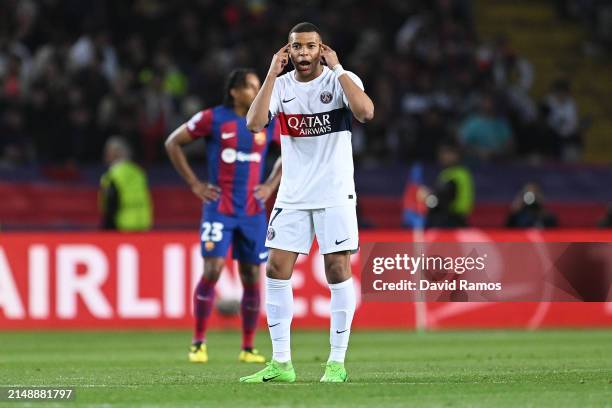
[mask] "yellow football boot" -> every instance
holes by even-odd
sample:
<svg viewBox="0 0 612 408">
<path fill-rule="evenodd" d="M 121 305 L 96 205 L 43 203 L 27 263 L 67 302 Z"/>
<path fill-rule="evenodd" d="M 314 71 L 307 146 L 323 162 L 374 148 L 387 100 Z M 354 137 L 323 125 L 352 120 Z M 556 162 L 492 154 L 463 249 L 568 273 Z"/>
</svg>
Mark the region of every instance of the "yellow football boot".
<svg viewBox="0 0 612 408">
<path fill-rule="evenodd" d="M 199 344 L 196 343 L 191 346 L 189 354 L 189 361 L 195 363 L 206 363 L 208 360 L 207 348 L 206 344 L 201 343 Z"/>
<path fill-rule="evenodd" d="M 263 355 L 259 354 L 258 350 L 254 349 L 250 350 L 243 350 L 240 352 L 239 359 L 240 362 L 253 363 L 265 363 L 266 359 Z"/>
</svg>

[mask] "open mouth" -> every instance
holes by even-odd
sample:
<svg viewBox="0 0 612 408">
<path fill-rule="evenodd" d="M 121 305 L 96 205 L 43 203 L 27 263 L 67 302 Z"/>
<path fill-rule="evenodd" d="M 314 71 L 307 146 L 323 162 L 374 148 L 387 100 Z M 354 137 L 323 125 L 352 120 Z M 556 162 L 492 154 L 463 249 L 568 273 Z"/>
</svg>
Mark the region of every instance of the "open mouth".
<svg viewBox="0 0 612 408">
<path fill-rule="evenodd" d="M 298 71 L 306 71 L 310 69 L 311 63 L 312 62 L 306 61 L 300 61 L 297 65 L 296 67 Z"/>
</svg>

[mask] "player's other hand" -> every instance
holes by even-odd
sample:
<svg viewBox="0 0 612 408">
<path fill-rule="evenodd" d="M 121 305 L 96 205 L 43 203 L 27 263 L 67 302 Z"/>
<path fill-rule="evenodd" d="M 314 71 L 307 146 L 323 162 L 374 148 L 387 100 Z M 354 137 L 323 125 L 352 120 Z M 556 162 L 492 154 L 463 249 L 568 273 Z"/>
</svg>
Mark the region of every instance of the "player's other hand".
<svg viewBox="0 0 612 408">
<path fill-rule="evenodd" d="M 323 62 L 331 69 L 333 69 L 339 62 L 338 57 L 335 51 L 328 46 L 322 43 L 321 44 L 321 51 L 320 55 L 322 62 Z"/>
<path fill-rule="evenodd" d="M 219 187 L 209 183 L 205 183 L 198 181 L 191 186 L 192 192 L 205 203 L 207 203 L 218 200 L 219 196 L 220 196 L 221 190 Z"/>
<path fill-rule="evenodd" d="M 288 63 L 289 59 L 289 50 L 290 44 L 288 43 L 284 46 L 273 56 L 270 68 L 268 72 L 277 76 L 281 74 Z"/>
<path fill-rule="evenodd" d="M 266 184 L 261 184 L 254 187 L 254 194 L 255 198 L 265 203 L 272 194 L 274 189 L 270 186 Z"/>
</svg>

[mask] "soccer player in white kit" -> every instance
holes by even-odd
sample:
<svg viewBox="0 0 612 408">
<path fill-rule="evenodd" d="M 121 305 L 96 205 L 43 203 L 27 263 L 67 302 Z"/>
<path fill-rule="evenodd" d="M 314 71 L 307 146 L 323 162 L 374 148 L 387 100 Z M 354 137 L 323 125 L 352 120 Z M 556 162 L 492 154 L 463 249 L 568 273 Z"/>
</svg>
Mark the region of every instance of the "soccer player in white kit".
<svg viewBox="0 0 612 408">
<path fill-rule="evenodd" d="M 277 116 L 281 126 L 282 177 L 277 199 L 268 225 L 266 245 L 270 249 L 266 272 L 266 305 L 267 319 L 273 347 L 273 358 L 264 369 L 252 375 L 240 378 L 240 382 L 295 382 L 296 376 L 291 360 L 290 339 L 290 327 L 293 314 L 293 296 L 290 278 L 298 255 L 309 253 L 315 235 L 324 259 L 326 277 L 331 291 L 330 317 L 330 338 L 331 350 L 321 382 L 345 382 L 348 378 L 344 363 L 356 301 L 350 266 L 350 254 L 358 249 L 358 228 L 356 214 L 356 195 L 354 186 L 351 135 L 352 115 L 362 123 L 373 119 L 374 109 L 372 101 L 364 91 L 362 81 L 354 74 L 343 69 L 334 50 L 322 43 L 319 29 L 311 23 L 300 23 L 291 29 L 288 43 L 273 56 L 270 68 L 263 84 L 247 114 L 247 126 L 251 131 L 258 132 L 267 125 L 273 116 Z M 279 77 L 290 58 L 295 69 Z"/>
</svg>

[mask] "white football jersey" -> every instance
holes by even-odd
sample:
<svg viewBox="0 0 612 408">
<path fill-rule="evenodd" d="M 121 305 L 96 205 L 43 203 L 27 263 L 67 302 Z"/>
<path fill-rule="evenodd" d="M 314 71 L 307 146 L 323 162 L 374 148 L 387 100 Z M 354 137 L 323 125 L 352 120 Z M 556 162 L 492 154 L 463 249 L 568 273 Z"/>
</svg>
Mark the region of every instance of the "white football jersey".
<svg viewBox="0 0 612 408">
<path fill-rule="evenodd" d="M 322 74 L 308 82 L 300 82 L 295 79 L 295 71 L 288 72 L 276 79 L 270 105 L 270 117 L 278 116 L 281 132 L 282 176 L 276 202 L 276 207 L 292 209 L 316 209 L 356 203 L 351 137 L 352 113 L 348 106 L 348 102 L 341 85 L 334 72 L 324 66 Z M 346 71 L 352 80 L 363 90 L 363 83 L 354 73 Z"/>
</svg>

